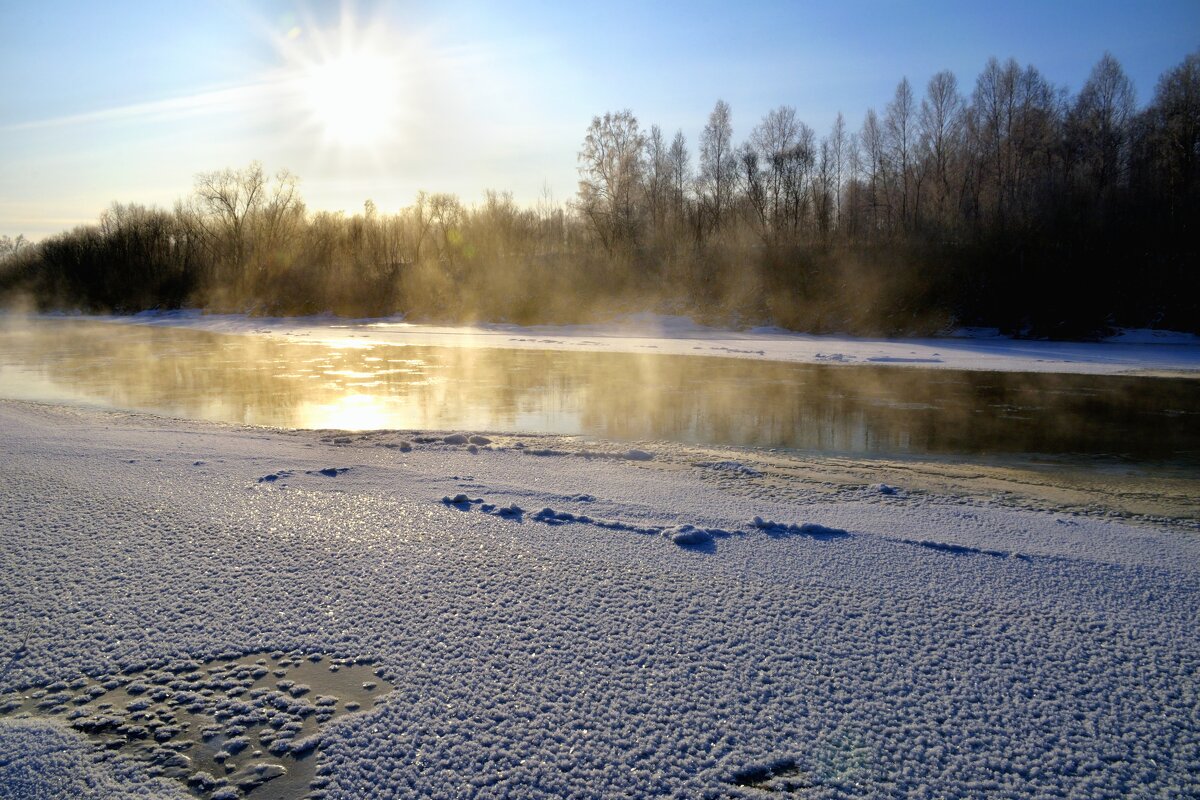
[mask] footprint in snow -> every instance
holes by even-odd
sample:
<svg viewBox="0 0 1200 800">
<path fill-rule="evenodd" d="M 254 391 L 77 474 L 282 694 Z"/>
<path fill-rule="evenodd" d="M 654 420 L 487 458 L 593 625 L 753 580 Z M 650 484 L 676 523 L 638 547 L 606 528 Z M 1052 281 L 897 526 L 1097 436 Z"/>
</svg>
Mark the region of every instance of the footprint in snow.
<svg viewBox="0 0 1200 800">
<path fill-rule="evenodd" d="M 984 556 L 1005 559 L 1029 560 L 1029 556 L 1015 552 L 986 549 L 957 544 L 923 540 L 913 540 L 901 539 L 902 543 L 924 548 L 954 556 Z"/>
<path fill-rule="evenodd" d="M 446 495 L 442 498 L 441 502 L 445 505 L 457 508 L 461 510 L 470 510 L 471 505 L 476 504 L 482 504 L 484 501 L 480 498 L 473 499 L 463 493 L 459 493 L 453 496 Z"/>
<path fill-rule="evenodd" d="M 741 475 L 748 477 L 761 477 L 762 473 L 754 468 L 747 466 L 736 461 L 722 461 L 718 462 L 698 462 L 697 466 L 710 469 L 716 471 Z"/>
<path fill-rule="evenodd" d="M 751 522 L 751 527 L 761 530 L 769 536 L 778 537 L 793 535 L 802 535 L 820 541 L 848 538 L 852 535 L 844 529 L 829 527 L 815 523 L 791 524 L 779 523 L 756 516 Z"/>
<path fill-rule="evenodd" d="M 715 551 L 715 539 L 736 535 L 743 535 L 743 531 L 729 531 L 717 528 L 703 528 L 688 524 L 667 527 L 659 526 L 645 526 L 611 520 L 597 518 L 546 507 L 528 515 L 529 520 L 551 526 L 574 524 L 588 525 L 608 530 L 613 530 L 660 536 L 681 547 L 708 552 Z M 478 506 L 480 512 L 523 523 L 527 513 L 515 504 L 503 507 L 460 493 L 453 496 L 444 496 L 440 502 L 461 511 L 471 511 L 474 506 Z M 589 494 L 576 497 L 585 497 L 594 500 Z"/>
<path fill-rule="evenodd" d="M 305 474 L 312 475 L 319 475 L 327 477 L 336 477 L 348 471 L 351 468 L 339 468 L 329 467 L 313 471 L 306 471 Z"/>
<path fill-rule="evenodd" d="M 733 774 L 729 782 L 735 785 L 756 789 L 760 791 L 776 793 L 791 793 L 816 787 L 810 776 L 799 767 L 795 759 L 785 758 L 769 764 L 745 768 Z"/>
</svg>

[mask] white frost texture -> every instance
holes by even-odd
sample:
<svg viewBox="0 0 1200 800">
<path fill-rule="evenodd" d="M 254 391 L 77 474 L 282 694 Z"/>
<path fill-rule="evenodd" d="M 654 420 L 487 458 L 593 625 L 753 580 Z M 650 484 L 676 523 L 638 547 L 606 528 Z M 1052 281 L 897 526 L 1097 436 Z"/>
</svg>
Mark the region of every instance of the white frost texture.
<svg viewBox="0 0 1200 800">
<path fill-rule="evenodd" d="M 138 774 L 136 765 L 117 758 L 103 758 L 92 745 L 77 735 L 49 722 L 29 720 L 0 720 L 0 797 L 16 800 L 99 800 L 103 798 L 145 798 L 149 800 L 186 800 L 189 796 L 182 786 L 164 779 L 155 780 Z"/>
<path fill-rule="evenodd" d="M 0 412 L 0 692 L 228 654 L 298 650 L 374 660 L 395 689 L 370 711 L 330 724 L 319 754 L 326 798 L 899 797 L 1195 798 L 1200 795 L 1200 531 L 1187 521 L 1123 519 L 930 492 L 880 492 L 878 476 L 853 493 L 782 482 L 748 454 L 719 459 L 676 445 L 639 444 L 648 458 L 578 456 L 531 436 L 523 449 L 495 433 L 482 449 L 431 438 L 403 451 L 367 434 L 332 443 L 317 433 L 281 432 L 7 402 Z M 58 722 L 0 721 L 0 797 L 170 797 L 181 792 L 116 759 L 95 761 L 93 746 Z"/>
</svg>

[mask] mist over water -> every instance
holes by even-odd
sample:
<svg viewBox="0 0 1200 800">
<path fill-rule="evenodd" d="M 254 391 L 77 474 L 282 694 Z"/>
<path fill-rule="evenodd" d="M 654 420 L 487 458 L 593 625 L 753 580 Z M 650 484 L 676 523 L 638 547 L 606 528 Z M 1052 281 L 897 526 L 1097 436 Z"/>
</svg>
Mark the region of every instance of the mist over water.
<svg viewBox="0 0 1200 800">
<path fill-rule="evenodd" d="M 0 397 L 81 404 L 232 423 L 315 429 L 462 430 L 578 434 L 621 440 L 668 440 L 694 444 L 744 446 L 880 456 L 959 456 L 1052 455 L 1193 466 L 1200 463 L 1200 386 L 1189 379 L 935 371 L 912 368 L 808 365 L 714 357 L 306 342 L 76 320 L 33 320 L 0 328 Z"/>
</svg>

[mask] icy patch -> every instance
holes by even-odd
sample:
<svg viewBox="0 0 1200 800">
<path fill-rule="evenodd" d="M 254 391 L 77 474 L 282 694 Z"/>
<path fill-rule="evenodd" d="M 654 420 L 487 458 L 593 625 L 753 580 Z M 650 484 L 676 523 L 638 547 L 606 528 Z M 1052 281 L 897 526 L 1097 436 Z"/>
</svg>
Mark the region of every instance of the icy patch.
<svg viewBox="0 0 1200 800">
<path fill-rule="evenodd" d="M 174 782 L 149 776 L 137 765 L 105 751 L 97 752 L 89 743 L 58 725 L 43 719 L 0 719 L 0 797 L 24 800 L 55 800 L 59 798 L 111 798 L 157 800 L 182 800 L 190 795 Z"/>
<path fill-rule="evenodd" d="M 354 711 L 371 709 L 379 696 L 393 689 L 370 665 L 316 654 L 273 652 L 203 662 L 183 662 L 163 667 L 50 685 L 4 696 L 0 715 L 10 717 L 0 728 L 0 754 L 12 730 L 38 732 L 39 719 L 60 718 L 106 753 L 117 753 L 141 765 L 146 777 L 170 779 L 187 786 L 194 796 L 216 800 L 221 797 L 254 798 L 270 782 L 270 797 L 300 797 L 314 787 L 315 765 L 310 755 L 319 750 L 324 725 Z M 0 789 L 21 785 L 24 779 L 5 775 L 5 766 L 0 758 Z M 301 698 L 314 690 L 321 692 L 315 703 Z M 47 786 L 44 776 L 37 785 Z"/>
</svg>

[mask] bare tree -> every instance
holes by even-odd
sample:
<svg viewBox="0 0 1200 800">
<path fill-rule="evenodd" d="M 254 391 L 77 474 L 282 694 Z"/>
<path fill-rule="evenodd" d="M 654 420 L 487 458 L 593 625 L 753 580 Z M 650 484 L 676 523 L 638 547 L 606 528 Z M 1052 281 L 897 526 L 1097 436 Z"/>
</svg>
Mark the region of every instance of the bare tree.
<svg viewBox="0 0 1200 800">
<path fill-rule="evenodd" d="M 1003 67 L 994 56 L 987 63 L 977 79 L 973 95 L 972 118 L 972 130 L 991 188 L 997 215 L 1002 222 L 1005 217 L 1012 171 L 1012 163 L 1009 157 L 1011 133 L 1014 124 L 1016 87 L 1019 76 L 1019 66 L 1011 58 Z"/>
<path fill-rule="evenodd" d="M 661 128 L 657 125 L 652 125 L 645 143 L 645 163 L 642 170 L 644 175 L 646 200 L 653 229 L 657 233 L 662 230 L 668 203 L 671 170 L 669 154 Z"/>
<path fill-rule="evenodd" d="M 14 238 L 6 235 L 0 235 L 0 261 L 17 255 L 22 251 L 30 246 L 28 240 L 22 235 L 18 235 Z"/>
<path fill-rule="evenodd" d="M 926 95 L 921 104 L 918 121 L 918 145 L 922 160 L 928 164 L 932 174 L 934 200 L 937 220 L 945 222 L 948 212 L 948 205 L 956 196 L 952 184 L 953 162 L 961 151 L 964 128 L 964 101 L 958 90 L 956 77 L 950 71 L 941 71 L 933 76 L 928 83 Z"/>
<path fill-rule="evenodd" d="M 681 130 L 676 132 L 668 153 L 669 175 L 669 181 L 672 198 L 672 210 L 677 222 L 682 224 L 686 217 L 688 187 L 692 184 L 692 172 L 689 152 L 684 134 Z"/>
<path fill-rule="evenodd" d="M 1174 197 L 1193 202 L 1200 183 L 1200 52 L 1188 56 L 1183 63 L 1165 73 L 1158 82 L 1153 100 L 1147 112 L 1148 121 L 1151 131 L 1152 162 L 1155 172 L 1160 174 Z"/>
<path fill-rule="evenodd" d="M 701 135 L 700 152 L 700 182 L 704 195 L 704 199 L 715 229 L 719 229 L 725 214 L 731 205 L 736 175 L 736 157 L 732 140 L 732 119 L 730 106 L 724 100 L 718 100 Z"/>
<path fill-rule="evenodd" d="M 862 177 L 865 169 L 860 137 L 858 133 L 851 132 L 847 138 L 845 158 L 847 169 L 846 196 L 843 202 L 843 221 L 846 225 L 848 237 L 857 237 L 861 226 L 863 214 L 862 208 L 863 202 Z"/>
<path fill-rule="evenodd" d="M 1077 164 L 1092 188 L 1101 194 L 1114 184 L 1123 183 L 1128 177 L 1131 125 L 1134 113 L 1135 98 L 1133 85 L 1116 59 L 1106 52 L 1095 66 L 1079 94 L 1068 118 L 1068 138 L 1072 155 L 1079 160 Z"/>
<path fill-rule="evenodd" d="M 262 257 L 254 265 L 256 270 L 265 269 L 277 260 L 278 253 L 290 240 L 298 223 L 304 218 L 304 206 L 297 189 L 298 179 L 287 170 L 281 170 L 269 179 L 260 162 L 255 161 L 243 169 L 228 169 L 198 174 L 195 178 L 193 193 L 189 201 L 177 206 L 177 216 L 181 218 L 188 235 L 197 237 L 212 255 L 219 271 L 230 284 L 239 281 L 249 274 L 253 255 L 257 247 Z"/>
<path fill-rule="evenodd" d="M 248 248 L 248 221 L 251 213 L 261 205 L 266 185 L 266 178 L 261 162 L 255 161 L 242 170 L 228 169 L 196 174 L 191 206 L 196 222 L 220 260 L 232 262 L 228 265 L 238 270 L 245 264 Z"/>
<path fill-rule="evenodd" d="M 753 223 L 764 242 L 769 244 L 772 237 L 772 227 L 770 216 L 768 191 L 766 183 L 769 173 L 765 175 L 759 164 L 759 151 L 753 144 L 747 143 L 737 150 L 738 181 Z"/>
<path fill-rule="evenodd" d="M 578 156 L 579 184 L 578 207 L 607 251 L 611 253 L 620 245 L 632 244 L 636 236 L 638 195 L 642 184 L 643 152 L 646 143 L 636 118 L 629 109 L 593 118 Z"/>
<path fill-rule="evenodd" d="M 428 203 L 430 228 L 434 233 L 433 240 L 436 250 L 438 261 L 444 265 L 453 266 L 452 254 L 462 243 L 462 228 L 465 211 L 458 197 L 451 193 L 435 193 L 428 196 Z"/>
<path fill-rule="evenodd" d="M 1044 179 L 1050 175 L 1050 166 L 1060 148 L 1063 107 L 1063 92 L 1055 88 L 1032 65 L 1023 69 L 1011 58 L 1002 65 L 994 57 L 988 63 L 977 81 L 973 96 L 969 127 L 973 148 L 980 158 L 980 193 L 984 204 L 992 209 L 1002 229 L 1013 220 L 1023 220 L 1030 214 L 1038 192 L 1046 188 Z"/>
<path fill-rule="evenodd" d="M 796 126 L 795 143 L 778 157 L 783 175 L 783 203 L 781 211 L 781 227 L 793 241 L 800 236 L 802 229 L 808 220 L 814 199 L 813 172 L 817 157 L 814 131 L 806 123 L 800 122 Z"/>
<path fill-rule="evenodd" d="M 304 217 L 305 207 L 298 190 L 299 178 L 286 169 L 281 169 L 275 175 L 273 181 L 264 193 L 261 206 L 258 210 L 259 245 L 269 256 L 273 256 L 291 241 Z"/>
<path fill-rule="evenodd" d="M 886 183 L 887 171 L 884 134 L 874 109 L 868 109 L 859 137 L 862 154 L 861 159 L 865 176 L 868 231 L 868 237 L 872 236 L 883 226 L 885 219 L 890 225 L 890 213 L 886 201 L 886 192 L 882 191 Z M 881 207 L 886 213 L 881 220 Z"/>
<path fill-rule="evenodd" d="M 830 232 L 832 221 L 834 197 L 834 162 L 833 149 L 828 138 L 821 140 L 816 166 L 815 178 L 813 182 L 814 214 L 818 233 L 822 241 L 826 241 Z"/>
<path fill-rule="evenodd" d="M 762 192 L 764 204 L 763 225 L 775 229 L 783 222 L 789 168 L 795 165 L 793 150 L 798 143 L 801 126 L 794 109 L 788 106 L 781 106 L 768 112 L 758 126 L 752 131 L 749 144 L 766 174 Z"/>
<path fill-rule="evenodd" d="M 905 77 L 897 87 L 892 101 L 887 106 L 884 124 L 888 157 L 891 166 L 890 173 L 896 183 L 895 189 L 898 193 L 901 225 L 907 225 L 910 220 L 910 203 L 914 203 L 919 181 L 914 173 L 914 161 L 912 154 L 915 135 L 915 103 L 909 81 Z"/>
<path fill-rule="evenodd" d="M 842 187 L 844 179 L 844 171 L 847 155 L 847 136 L 844 115 L 839 111 L 837 115 L 830 134 L 829 141 L 832 175 L 834 186 L 834 205 L 833 220 L 835 224 L 840 224 L 842 209 Z"/>
</svg>

